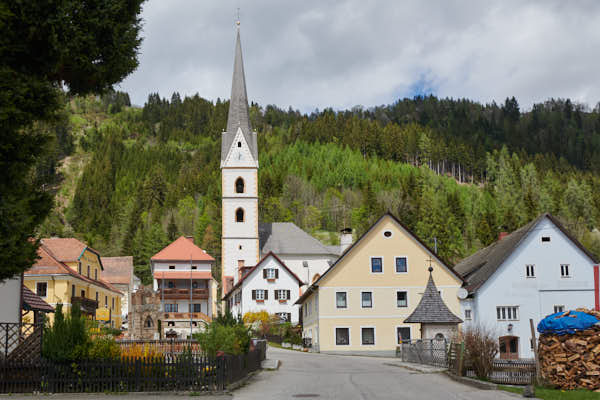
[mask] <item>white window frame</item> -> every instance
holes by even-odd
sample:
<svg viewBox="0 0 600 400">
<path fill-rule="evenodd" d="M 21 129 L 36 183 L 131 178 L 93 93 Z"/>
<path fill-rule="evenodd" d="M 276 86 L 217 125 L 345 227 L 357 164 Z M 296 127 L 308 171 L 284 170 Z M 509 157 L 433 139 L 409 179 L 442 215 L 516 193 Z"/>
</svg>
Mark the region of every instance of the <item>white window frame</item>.
<svg viewBox="0 0 600 400">
<path fill-rule="evenodd" d="M 526 264 L 526 278 L 535 278 L 535 264 Z"/>
<path fill-rule="evenodd" d="M 348 292 L 346 291 L 335 291 L 334 294 L 334 300 L 336 308 L 336 310 L 346 310 L 350 307 L 348 307 L 349 303 L 348 298 Z M 337 303 L 337 294 L 339 293 L 345 293 L 345 307 L 339 307 Z"/>
<path fill-rule="evenodd" d="M 372 309 L 374 301 L 373 300 L 373 292 L 371 291 L 361 291 L 360 302 L 360 304 L 361 308 Z M 370 302 L 371 300 L 371 305 L 369 306 L 364 306 L 363 303 L 363 293 L 370 293 L 371 297 Z"/>
<path fill-rule="evenodd" d="M 554 305 L 553 308 L 554 309 L 554 313 L 559 313 L 559 312 L 561 313 L 565 311 L 565 306 L 563 305 Z M 561 310 L 557 310 L 557 308 L 561 308 Z"/>
<path fill-rule="evenodd" d="M 370 346 L 376 346 L 377 341 L 376 340 L 376 328 L 377 327 L 369 325 L 371 326 L 360 326 L 360 345 L 363 346 L 369 347 Z M 364 344 L 363 341 L 363 329 L 366 328 L 368 329 L 371 328 L 373 329 L 373 343 L 371 344 Z"/>
<path fill-rule="evenodd" d="M 352 343 L 351 336 L 351 327 L 349 326 L 335 326 L 333 327 L 334 333 L 333 337 L 334 341 L 334 345 L 337 347 L 344 347 L 342 348 L 350 347 Z M 337 344 L 337 329 L 348 329 L 348 344 Z"/>
<path fill-rule="evenodd" d="M 411 339 L 409 340 L 413 340 L 413 337 L 412 326 L 408 325 L 396 325 L 394 329 L 394 334 L 396 341 L 396 345 L 400 345 L 401 343 L 398 342 L 398 328 L 408 328 L 409 330 Z"/>
<path fill-rule="evenodd" d="M 409 307 L 409 301 L 408 290 L 398 290 L 397 288 L 396 293 L 396 298 L 395 300 L 397 309 L 404 309 Z M 398 294 L 399 292 L 403 292 L 406 293 L 406 306 L 399 306 L 398 303 Z"/>
<path fill-rule="evenodd" d="M 465 309 L 464 312 L 465 320 L 472 320 L 472 310 L 470 309 Z M 468 316 L 467 314 L 468 312 Z"/>
<path fill-rule="evenodd" d="M 519 306 L 517 305 L 505 305 L 501 306 L 496 306 L 497 312 L 497 319 L 499 321 L 519 321 L 520 313 Z M 510 308 L 511 314 L 515 311 L 517 315 L 509 318 L 509 310 Z M 498 310 L 500 310 L 500 315 L 498 315 L 499 314 Z"/>
<path fill-rule="evenodd" d="M 276 279 L 276 273 L 274 268 L 266 268 L 266 279 Z"/>
<path fill-rule="evenodd" d="M 276 289 L 277 293 L 278 291 L 278 297 L 277 295 L 278 300 L 291 300 L 287 298 L 287 289 Z"/>
<path fill-rule="evenodd" d="M 265 289 L 255 289 L 255 300 L 258 301 L 265 301 Z M 260 297 L 259 295 L 260 292 Z"/>
<path fill-rule="evenodd" d="M 384 273 L 384 257 L 382 256 L 371 256 L 370 258 L 370 262 L 369 269 L 371 274 L 379 275 Z M 377 258 L 381 259 L 381 272 L 373 272 L 373 267 L 372 260 Z"/>
<path fill-rule="evenodd" d="M 561 278 L 571 278 L 572 276 L 570 269 L 570 264 L 560 264 L 561 276 Z M 566 274 L 563 273 L 566 271 Z M 564 268 L 565 267 L 567 268 Z"/>
<path fill-rule="evenodd" d="M 408 256 L 402 255 L 398 256 L 395 256 L 394 259 L 394 270 L 396 274 L 408 274 L 409 269 Z M 397 269 L 397 259 L 401 259 L 399 258 L 404 258 L 406 261 L 406 271 L 404 272 L 398 272 Z"/>
</svg>

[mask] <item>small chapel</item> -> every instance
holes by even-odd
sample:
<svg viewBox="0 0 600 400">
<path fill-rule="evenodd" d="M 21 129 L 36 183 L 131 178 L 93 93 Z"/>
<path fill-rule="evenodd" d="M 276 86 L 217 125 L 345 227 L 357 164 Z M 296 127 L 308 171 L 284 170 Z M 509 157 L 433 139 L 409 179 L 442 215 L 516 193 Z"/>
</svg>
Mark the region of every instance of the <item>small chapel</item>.
<svg viewBox="0 0 600 400">
<path fill-rule="evenodd" d="M 293 223 L 289 222 L 260 223 L 258 182 L 259 154 L 257 135 L 251 126 L 240 35 L 240 26 L 238 21 L 237 27 L 231 95 L 226 130 L 222 132 L 221 149 L 222 193 L 222 271 L 221 282 L 224 296 L 228 295 L 232 288 L 268 254 L 274 254 L 286 269 L 301 280 L 301 289 L 315 277 L 323 273 L 339 257 L 341 246 L 326 246 Z M 283 290 L 275 284 L 265 282 L 265 290 L 269 290 L 269 286 Z M 256 307 L 269 310 L 264 303 Z M 293 290 L 298 291 L 298 285 Z"/>
</svg>

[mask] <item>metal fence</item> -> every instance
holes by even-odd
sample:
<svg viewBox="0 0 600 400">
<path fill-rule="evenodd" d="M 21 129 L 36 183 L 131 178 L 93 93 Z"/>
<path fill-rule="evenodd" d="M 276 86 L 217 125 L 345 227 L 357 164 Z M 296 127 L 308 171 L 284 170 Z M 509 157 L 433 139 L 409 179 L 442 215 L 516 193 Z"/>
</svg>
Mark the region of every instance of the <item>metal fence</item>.
<svg viewBox="0 0 600 400">
<path fill-rule="evenodd" d="M 159 353 L 176 355 L 191 351 L 192 354 L 203 354 L 199 344 L 196 340 L 184 339 L 173 339 L 151 340 L 134 340 L 124 339 L 116 341 L 123 350 L 138 346 L 144 349 L 152 350 Z"/>
<path fill-rule="evenodd" d="M 507 360 L 497 359 L 493 361 L 493 368 L 488 377 L 489 380 L 495 383 L 504 384 L 513 384 L 517 385 L 522 384 L 529 384 L 533 382 L 536 373 L 535 366 L 535 361 L 532 359 L 527 359 Z M 475 377 L 476 375 L 474 370 L 467 365 L 466 367 L 465 374 L 468 377 Z"/>
<path fill-rule="evenodd" d="M 249 373 L 259 369 L 266 356 L 266 343 L 258 340 L 248 354 L 236 355 L 226 355 L 214 358 L 195 355 L 171 355 L 164 357 L 106 360 L 93 360 L 61 363 L 45 360 L 34 362 L 8 362 L 0 363 L 0 393 L 29 393 L 33 392 L 58 393 L 111 392 L 166 391 L 182 390 L 195 391 L 206 391 L 223 390 L 230 384 L 244 377 Z"/>
<path fill-rule="evenodd" d="M 400 346 L 400 356 L 403 361 L 423 364 L 441 367 L 448 367 L 448 342 L 444 339 L 422 339 L 418 340 L 404 341 Z"/>
</svg>

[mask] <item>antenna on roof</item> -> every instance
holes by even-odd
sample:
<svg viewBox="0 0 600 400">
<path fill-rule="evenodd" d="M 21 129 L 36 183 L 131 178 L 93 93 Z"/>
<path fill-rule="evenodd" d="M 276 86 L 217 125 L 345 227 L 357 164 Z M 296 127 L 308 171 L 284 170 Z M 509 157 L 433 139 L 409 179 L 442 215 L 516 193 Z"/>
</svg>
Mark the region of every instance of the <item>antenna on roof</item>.
<svg viewBox="0 0 600 400">
<path fill-rule="evenodd" d="M 240 24 L 240 9 L 238 6 L 237 11 L 237 15 L 236 24 L 239 28 Z"/>
</svg>

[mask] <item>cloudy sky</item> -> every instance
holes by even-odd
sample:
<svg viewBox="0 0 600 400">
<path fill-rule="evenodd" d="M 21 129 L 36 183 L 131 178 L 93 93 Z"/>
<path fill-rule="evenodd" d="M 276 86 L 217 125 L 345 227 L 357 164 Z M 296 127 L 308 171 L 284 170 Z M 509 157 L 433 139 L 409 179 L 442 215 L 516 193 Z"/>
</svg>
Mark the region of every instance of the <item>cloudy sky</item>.
<svg viewBox="0 0 600 400">
<path fill-rule="evenodd" d="M 208 99 L 229 98 L 234 50 L 236 9 L 240 8 L 242 43 L 249 99 L 264 105 L 269 104 L 309 111 L 330 107 L 341 109 L 361 105 L 366 107 L 390 103 L 399 98 L 431 93 L 441 97 L 464 97 L 484 102 L 501 102 L 508 96 L 515 96 L 523 108 L 551 97 L 570 98 L 593 107 L 600 101 L 600 1 L 479 1 L 377 1 L 359 0 L 337 1 L 315 0 L 290 1 L 274 0 L 148 0 L 143 9 L 144 29 L 139 68 L 120 85 L 120 89 L 129 92 L 135 105 L 143 105 L 149 93 L 156 92 L 167 98 L 176 90 L 183 95 L 198 94 Z"/>
</svg>

